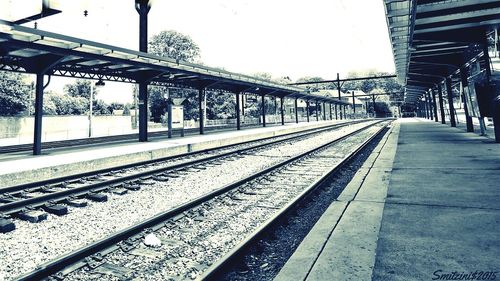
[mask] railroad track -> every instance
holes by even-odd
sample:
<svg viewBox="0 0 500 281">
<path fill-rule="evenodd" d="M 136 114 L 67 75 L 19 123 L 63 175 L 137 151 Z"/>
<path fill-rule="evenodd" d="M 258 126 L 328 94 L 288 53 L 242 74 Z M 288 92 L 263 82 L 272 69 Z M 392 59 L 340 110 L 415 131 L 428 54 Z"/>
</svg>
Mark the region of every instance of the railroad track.
<svg viewBox="0 0 500 281">
<path fill-rule="evenodd" d="M 117 280 L 129 278 L 152 278 L 152 280 L 174 280 L 204 278 L 213 278 L 224 265 L 263 230 L 299 200 L 318 185 L 330 173 L 349 159 L 363 147 L 387 125 L 388 121 L 367 124 L 347 134 L 311 148 L 295 156 L 286 157 L 266 168 L 170 209 L 63 256 L 41 266 L 32 272 L 18 278 L 18 280 L 38 280 L 49 277 L 55 280 L 94 280 L 105 274 Z M 264 151 L 260 151 L 267 156 L 272 156 Z"/>
<path fill-rule="evenodd" d="M 68 177 L 46 181 L 15 186 L 0 188 L 0 223 L 4 224 L 0 232 L 14 231 L 15 226 L 12 221 L 8 222 L 9 216 L 33 222 L 38 222 L 47 218 L 47 213 L 58 215 L 64 215 L 68 213 L 68 207 L 85 207 L 88 200 L 99 202 L 107 202 L 108 196 L 104 193 L 111 193 L 123 195 L 131 191 L 137 191 L 143 186 L 149 185 L 155 182 L 167 182 L 170 178 L 190 169 L 201 169 L 209 163 L 215 164 L 232 158 L 237 159 L 246 153 L 281 145 L 283 143 L 307 138 L 350 125 L 361 123 L 357 121 L 335 125 L 327 128 L 319 129 L 256 141 L 189 154 L 110 169 L 78 176 Z"/>
</svg>

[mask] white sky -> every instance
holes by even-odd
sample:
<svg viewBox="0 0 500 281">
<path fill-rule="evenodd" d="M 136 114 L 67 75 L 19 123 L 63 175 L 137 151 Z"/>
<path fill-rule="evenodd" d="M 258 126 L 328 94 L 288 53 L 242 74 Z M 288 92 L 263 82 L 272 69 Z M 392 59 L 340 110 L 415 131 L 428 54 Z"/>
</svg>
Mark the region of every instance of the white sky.
<svg viewBox="0 0 500 281">
<path fill-rule="evenodd" d="M 343 78 L 350 71 L 359 71 L 373 68 L 388 72 L 394 72 L 394 66 L 382 0 L 181 0 L 155 0 L 149 14 L 149 37 L 163 30 L 173 29 L 190 36 L 199 45 L 201 52 L 201 61 L 210 66 L 221 67 L 234 72 L 250 74 L 258 72 L 268 72 L 274 77 L 288 76 L 293 80 L 306 76 L 318 76 L 328 79 L 334 79 L 338 71 Z M 40 29 L 132 49 L 138 49 L 139 19 L 132 0 L 58 0 L 63 13 L 37 21 Z M 115 92 L 127 92 L 131 86 L 121 83 L 108 83 L 100 89 L 100 99 L 125 101 L 132 95 L 122 93 L 118 96 Z M 65 83 L 70 83 L 71 79 L 53 78 L 49 89 L 60 90 Z M 86 9 L 90 14 L 85 18 L 82 13 Z M 35 0 L 11 1 L 16 3 Z M 120 88 L 112 85 L 121 84 Z M 33 22 L 26 25 L 32 27 Z"/>
</svg>

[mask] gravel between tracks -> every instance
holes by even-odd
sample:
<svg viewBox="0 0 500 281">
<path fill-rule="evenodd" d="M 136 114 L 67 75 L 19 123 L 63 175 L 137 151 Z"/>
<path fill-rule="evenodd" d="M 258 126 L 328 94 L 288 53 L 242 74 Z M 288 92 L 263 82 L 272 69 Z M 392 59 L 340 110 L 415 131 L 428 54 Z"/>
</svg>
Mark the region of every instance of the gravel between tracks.
<svg viewBox="0 0 500 281">
<path fill-rule="evenodd" d="M 171 208 L 260 170 L 293 155 L 297 155 L 305 150 L 367 125 L 363 123 L 345 127 L 304 140 L 289 145 L 260 150 L 256 155 L 246 155 L 242 158 L 233 158 L 233 161 L 219 161 L 220 165 L 211 165 L 202 170 L 192 170 L 182 173 L 180 177 L 171 179 L 167 182 L 156 182 L 152 185 L 142 187 L 141 190 L 123 195 L 108 194 L 110 201 L 103 203 L 89 202 L 89 206 L 82 208 L 70 208 L 69 214 L 60 217 L 49 214 L 47 220 L 37 224 L 20 221 L 16 221 L 17 229 L 12 232 L 0 235 L 0 276 L 7 280 L 32 270 L 39 265 L 104 237 Z"/>
<path fill-rule="evenodd" d="M 228 196 L 224 195 L 208 202 L 200 208 L 203 214 L 199 216 L 199 209 L 195 216 L 189 218 L 185 217 L 181 219 L 172 226 L 164 227 L 154 233 L 163 242 L 161 247 L 149 248 L 140 243 L 140 248 L 151 254 L 147 257 L 138 257 L 134 254 L 125 253 L 119 250 L 105 257 L 106 264 L 118 268 L 111 275 L 105 274 L 100 269 L 94 270 L 85 268 L 72 273 L 64 279 L 68 281 L 105 279 L 110 280 L 184 280 L 195 279 L 214 262 L 239 243 L 265 221 L 313 182 L 339 162 L 369 135 L 375 132 L 377 128 L 370 128 L 355 138 L 343 141 L 307 160 L 300 160 L 300 164 L 289 165 L 269 175 L 264 176 L 264 181 L 257 179 L 248 183 L 242 188 Z"/>
<path fill-rule="evenodd" d="M 333 175 L 317 190 L 300 203 L 292 210 L 287 215 L 280 223 L 270 228 L 266 234 L 256 243 L 243 252 L 238 260 L 234 261 L 230 270 L 220 277 L 219 280 L 272 281 L 308 233 L 324 212 L 330 205 L 340 194 L 366 160 L 385 134 L 380 134 L 346 165 Z M 385 128 L 385 133 L 389 130 Z"/>
</svg>

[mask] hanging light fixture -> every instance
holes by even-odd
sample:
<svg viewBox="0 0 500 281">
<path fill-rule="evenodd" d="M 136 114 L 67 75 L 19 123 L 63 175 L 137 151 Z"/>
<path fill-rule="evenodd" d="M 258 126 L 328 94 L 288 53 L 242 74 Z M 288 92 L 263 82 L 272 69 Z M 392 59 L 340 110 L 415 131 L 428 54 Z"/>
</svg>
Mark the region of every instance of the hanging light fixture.
<svg viewBox="0 0 500 281">
<path fill-rule="evenodd" d="M 106 84 L 105 83 L 100 77 L 99 79 L 95 84 L 96 87 L 102 87 Z"/>
</svg>

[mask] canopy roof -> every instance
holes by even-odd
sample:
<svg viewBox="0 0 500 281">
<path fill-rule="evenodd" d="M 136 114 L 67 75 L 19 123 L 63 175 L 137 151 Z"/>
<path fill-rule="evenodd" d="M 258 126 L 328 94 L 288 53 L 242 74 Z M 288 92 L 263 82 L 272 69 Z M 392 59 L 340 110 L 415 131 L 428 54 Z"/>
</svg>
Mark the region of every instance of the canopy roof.
<svg viewBox="0 0 500 281">
<path fill-rule="evenodd" d="M 446 77 L 455 74 L 459 68 L 481 55 L 486 38 L 486 32 L 493 27 L 500 24 L 500 1 L 495 0 L 384 0 L 388 26 L 398 78 L 406 87 L 405 102 L 414 103 L 419 100 L 421 94 L 439 83 Z"/>
<path fill-rule="evenodd" d="M 4 70 L 31 73 L 39 73 L 46 70 L 46 74 L 50 75 L 137 83 L 146 81 L 152 84 L 171 86 L 195 88 L 205 88 L 233 92 L 242 92 L 260 95 L 289 96 L 305 99 L 312 99 L 337 103 L 345 103 L 334 98 L 319 96 L 310 94 L 300 87 L 280 84 L 262 79 L 218 69 L 118 47 L 62 35 L 17 25 L 0 19 L 0 70 Z"/>
</svg>

